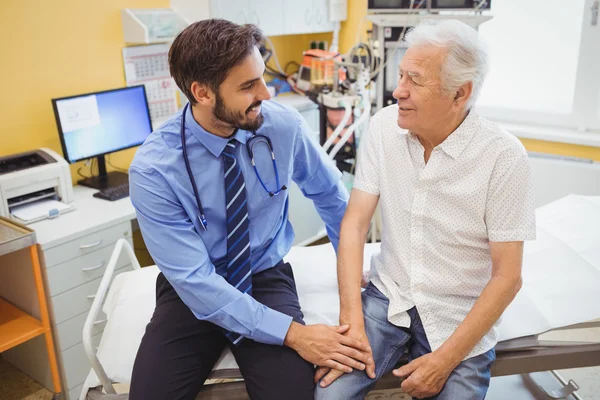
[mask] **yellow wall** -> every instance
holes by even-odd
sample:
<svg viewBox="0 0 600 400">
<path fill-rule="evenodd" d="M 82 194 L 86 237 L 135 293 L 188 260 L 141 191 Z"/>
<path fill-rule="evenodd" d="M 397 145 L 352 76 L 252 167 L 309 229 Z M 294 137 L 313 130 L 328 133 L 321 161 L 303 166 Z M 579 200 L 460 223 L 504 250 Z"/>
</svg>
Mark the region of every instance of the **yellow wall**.
<svg viewBox="0 0 600 400">
<path fill-rule="evenodd" d="M 51 103 L 53 98 L 125 86 L 122 57 L 123 39 L 120 9 L 125 8 L 140 8 L 169 7 L 169 0 L 1 0 L 0 10 L 0 80 L 2 91 L 0 98 L 0 114 L 2 122 L 0 133 L 0 156 L 46 147 L 62 153 Z M 302 61 L 301 51 L 308 48 L 311 40 L 331 40 L 331 34 L 285 36 L 273 38 L 282 68 L 289 60 Z M 121 168 L 127 168 L 136 150 L 131 149 L 117 153 L 110 157 L 111 163 Z M 70 168 L 74 183 L 78 179 L 77 170 L 84 164 L 78 163 Z M 87 174 L 88 170 L 84 168 L 82 172 Z"/>
<path fill-rule="evenodd" d="M 169 0 L 59 0 L 47 1 L 25 0 L 2 0 L 0 15 L 1 84 L 0 109 L 2 124 L 0 135 L 0 156 L 45 147 L 62 153 L 50 100 L 52 98 L 125 86 L 121 54 L 123 44 L 120 10 L 127 7 L 132 8 L 169 7 Z M 282 68 L 290 59 L 301 63 L 303 50 L 307 49 L 311 40 L 326 40 L 331 42 L 331 33 L 321 34 L 272 37 Z M 366 14 L 366 0 L 349 0 L 348 20 L 342 24 L 340 39 L 340 50 L 346 53 L 355 42 L 357 27 L 361 25 L 364 31 L 372 25 L 363 19 Z M 591 158 L 600 161 L 600 148 L 595 148 L 527 140 L 522 140 L 529 150 Z M 122 168 L 127 168 L 136 149 L 130 149 L 118 153 L 111 157 L 111 163 Z M 83 165 L 79 163 L 72 167 L 73 181 L 77 180 L 77 169 Z"/>
<path fill-rule="evenodd" d="M 595 160 L 596 161 L 600 161 L 600 147 L 596 147 L 584 146 L 560 143 L 537 140 L 525 139 L 520 139 L 528 151 L 553 154 L 567 156 L 571 156 Z"/>
<path fill-rule="evenodd" d="M 125 85 L 122 59 L 123 40 L 120 13 L 121 8 L 167 7 L 169 0 L 58 0 L 48 1 L 26 0 L 4 0 L 0 16 L 0 48 L 2 52 L 1 75 L 3 93 L 0 97 L 0 111 L 2 119 L 0 156 L 45 147 L 50 148 L 62 154 L 51 103 L 52 98 L 108 89 Z M 121 167 L 127 167 L 135 150 L 128 150 L 111 157 L 111 163 Z M 73 181 L 77 179 L 76 172 L 81 163 L 72 168 Z"/>
</svg>

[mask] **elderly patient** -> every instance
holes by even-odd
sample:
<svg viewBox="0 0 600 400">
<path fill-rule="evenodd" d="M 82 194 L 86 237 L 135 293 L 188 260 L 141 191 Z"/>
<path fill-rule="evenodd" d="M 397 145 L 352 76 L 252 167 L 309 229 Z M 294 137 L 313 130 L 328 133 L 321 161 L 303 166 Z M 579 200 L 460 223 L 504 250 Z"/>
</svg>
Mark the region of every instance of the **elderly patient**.
<svg viewBox="0 0 600 400">
<path fill-rule="evenodd" d="M 393 94 L 399 104 L 385 107 L 372 118 L 368 135 L 361 145 L 354 188 L 342 224 L 338 256 L 338 276 L 341 306 L 340 323 L 351 325 L 347 335 L 370 343 L 374 366 L 344 374 L 321 368 L 315 373 L 317 399 L 362 399 L 381 377 L 392 370 L 406 351 L 410 362 L 394 371 L 403 390 L 414 398 L 459 399 L 484 399 L 488 388 L 497 339 L 496 326 L 501 315 L 520 289 L 523 241 L 535 239 L 535 219 L 530 168 L 526 152 L 518 140 L 493 123 L 478 116 L 472 108 L 488 70 L 488 55 L 475 30 L 460 22 L 449 21 L 421 24 L 406 36 L 408 48 L 400 65 L 398 85 Z M 383 223 L 381 253 L 372 259 L 372 280 L 361 295 L 361 261 L 369 223 L 379 202 Z"/>
</svg>

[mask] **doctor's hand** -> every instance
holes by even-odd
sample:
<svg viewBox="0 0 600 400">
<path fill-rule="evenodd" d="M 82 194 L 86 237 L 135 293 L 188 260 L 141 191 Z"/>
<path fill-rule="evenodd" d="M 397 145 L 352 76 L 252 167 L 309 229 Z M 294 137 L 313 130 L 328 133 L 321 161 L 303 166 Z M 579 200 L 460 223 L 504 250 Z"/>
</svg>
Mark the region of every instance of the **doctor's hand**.
<svg viewBox="0 0 600 400">
<path fill-rule="evenodd" d="M 322 324 L 304 326 L 293 321 L 284 340 L 285 345 L 295 350 L 303 359 L 316 365 L 333 369 L 344 372 L 350 372 L 354 369 L 365 370 L 365 364 L 370 363 L 370 349 L 368 343 L 343 335 L 348 331 L 349 325 L 337 326 L 329 326 Z"/>
<path fill-rule="evenodd" d="M 400 368 L 393 370 L 393 374 L 398 377 L 406 377 L 401 386 L 402 390 L 409 395 L 415 398 L 426 398 L 431 397 L 439 393 L 442 389 L 451 373 L 457 365 L 453 365 L 433 352 L 418 358 Z"/>
<path fill-rule="evenodd" d="M 314 380 L 316 384 L 321 379 L 320 386 L 324 388 L 328 386 L 341 376 L 344 372 L 326 367 L 319 367 L 315 373 Z M 350 328 L 344 333 L 345 336 L 353 338 L 362 343 L 369 343 L 364 327 L 364 324 L 350 324 Z M 372 379 L 376 378 L 374 360 L 370 346 L 368 352 L 370 361 L 366 362 L 365 369 L 366 374 Z"/>
</svg>

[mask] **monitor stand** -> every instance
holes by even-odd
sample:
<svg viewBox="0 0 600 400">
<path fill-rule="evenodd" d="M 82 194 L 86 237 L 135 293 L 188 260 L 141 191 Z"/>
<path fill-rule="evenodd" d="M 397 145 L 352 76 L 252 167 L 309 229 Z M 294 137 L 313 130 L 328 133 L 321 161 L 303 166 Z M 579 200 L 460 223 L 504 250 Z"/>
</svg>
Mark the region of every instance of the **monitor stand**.
<svg viewBox="0 0 600 400">
<path fill-rule="evenodd" d="M 106 169 L 106 165 L 104 155 L 97 157 L 99 171 L 99 175 L 88 178 L 78 181 L 79 185 L 90 187 L 95 189 L 102 190 L 112 187 L 118 186 L 128 183 L 128 174 L 121 172 L 113 172 L 107 173 Z"/>
</svg>

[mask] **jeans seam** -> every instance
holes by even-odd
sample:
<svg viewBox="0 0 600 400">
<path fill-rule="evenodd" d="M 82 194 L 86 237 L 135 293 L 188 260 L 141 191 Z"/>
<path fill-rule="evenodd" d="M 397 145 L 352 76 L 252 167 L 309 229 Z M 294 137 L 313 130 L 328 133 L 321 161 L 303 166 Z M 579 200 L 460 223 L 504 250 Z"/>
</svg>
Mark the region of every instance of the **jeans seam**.
<svg viewBox="0 0 600 400">
<path fill-rule="evenodd" d="M 408 334 L 405 339 L 396 346 L 392 348 L 393 350 L 384 360 L 383 364 L 383 368 L 381 370 L 382 374 L 377 374 L 376 379 L 377 380 L 379 380 L 383 375 L 383 371 L 385 371 L 393 355 L 398 349 L 406 344 L 410 338 Z"/>
</svg>

